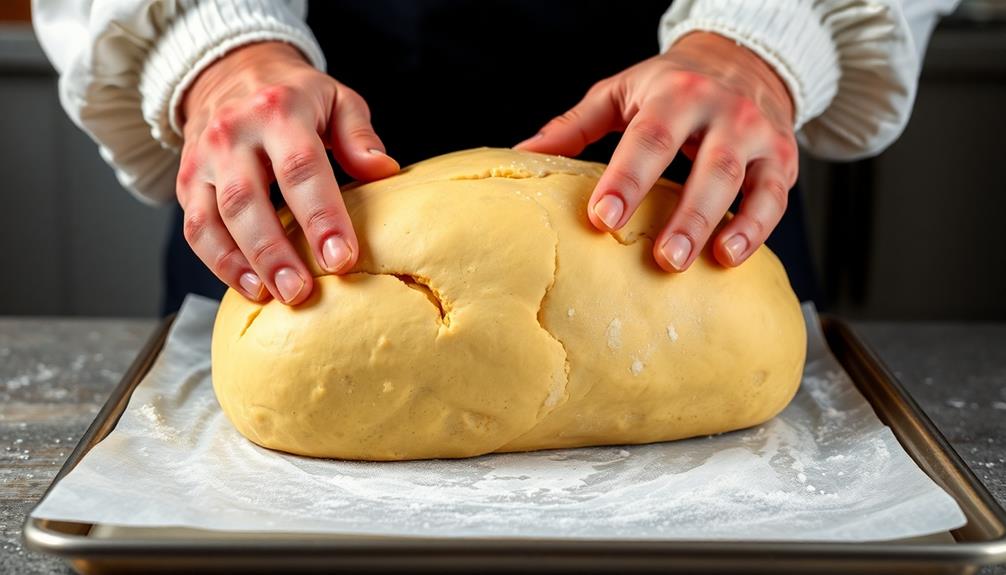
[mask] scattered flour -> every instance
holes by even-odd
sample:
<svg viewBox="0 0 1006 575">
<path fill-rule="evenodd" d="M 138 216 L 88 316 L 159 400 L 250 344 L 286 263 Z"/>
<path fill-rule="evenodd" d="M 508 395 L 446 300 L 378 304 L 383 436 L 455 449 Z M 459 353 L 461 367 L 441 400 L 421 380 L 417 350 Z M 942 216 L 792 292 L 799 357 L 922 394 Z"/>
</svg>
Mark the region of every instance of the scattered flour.
<svg viewBox="0 0 1006 575">
<path fill-rule="evenodd" d="M 174 441 L 178 436 L 178 431 L 173 428 L 166 423 L 164 416 L 160 409 L 153 403 L 145 403 L 139 408 L 139 412 L 142 416 L 146 423 L 150 424 L 148 429 L 154 437 L 167 441 Z"/>
<path fill-rule="evenodd" d="M 574 317 L 576 312 L 574 308 L 570 307 L 567 311 L 567 316 L 568 318 L 572 318 Z"/>
<path fill-rule="evenodd" d="M 915 466 L 844 375 L 829 358 L 809 359 L 801 390 L 782 414 L 762 426 L 703 439 L 652 445 L 605 447 L 491 455 L 471 459 L 381 463 L 308 459 L 265 450 L 240 437 L 218 409 L 208 377 L 208 353 L 190 357 L 193 347 L 175 342 L 176 333 L 191 334 L 193 321 L 208 342 L 212 316 L 198 300 L 188 301 L 161 356 L 172 359 L 170 371 L 156 364 L 112 434 L 127 441 L 104 441 L 58 486 L 42 504 L 65 512 L 69 504 L 100 510 L 99 522 L 135 521 L 137 515 L 157 523 L 227 530 L 246 528 L 250 521 L 279 531 L 304 530 L 380 535 L 682 540 L 699 534 L 705 539 L 892 539 L 960 526 L 954 503 Z M 621 346 L 621 321 L 613 320 L 607 331 L 608 342 Z M 828 407 L 846 416 L 840 419 L 824 415 Z M 632 349 L 632 357 L 647 362 L 643 350 Z M 100 481 L 99 488 L 86 489 L 89 477 Z M 177 433 L 177 441 L 163 441 L 161 434 Z M 117 481 L 111 486 L 105 479 L 114 468 Z M 120 458 L 127 449 L 144 457 Z M 182 385 L 177 368 L 188 368 Z M 78 492 L 88 492 L 88 501 L 81 501 Z"/>
<path fill-rule="evenodd" d="M 644 370 L 645 366 L 639 359 L 636 359 L 632 362 L 630 370 L 633 375 L 638 375 Z"/>
<path fill-rule="evenodd" d="M 673 342 L 675 342 L 678 340 L 679 336 L 674 325 L 668 325 L 666 328 L 667 337 Z"/>
<path fill-rule="evenodd" d="M 1000 410 L 1006 410 L 1006 402 L 998 401 L 992 403 L 992 405 L 993 409 Z"/>
<path fill-rule="evenodd" d="M 967 406 L 967 402 L 962 400 L 952 399 L 945 402 L 949 406 L 958 409 L 962 409 Z"/>
<path fill-rule="evenodd" d="M 8 392 L 12 392 L 35 383 L 43 383 L 53 380 L 59 373 L 59 369 L 38 362 L 35 367 L 34 371 L 29 373 L 24 373 L 7 380 L 5 387 Z"/>
<path fill-rule="evenodd" d="M 616 317 L 617 318 L 612 319 L 607 327 L 606 332 L 607 345 L 609 349 L 616 350 L 622 346 L 621 335 L 622 324 L 620 319 Z"/>
<path fill-rule="evenodd" d="M 6 382 L 6 389 L 11 392 L 19 390 L 19 389 L 28 385 L 31 383 L 31 378 L 27 375 L 23 374 L 10 379 Z"/>
</svg>

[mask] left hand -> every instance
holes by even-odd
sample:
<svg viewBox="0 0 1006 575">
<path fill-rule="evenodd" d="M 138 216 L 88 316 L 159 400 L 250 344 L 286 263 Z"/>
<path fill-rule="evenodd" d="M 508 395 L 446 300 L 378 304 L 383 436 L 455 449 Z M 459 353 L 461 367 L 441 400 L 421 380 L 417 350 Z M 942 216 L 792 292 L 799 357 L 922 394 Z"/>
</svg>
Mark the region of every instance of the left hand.
<svg viewBox="0 0 1006 575">
<path fill-rule="evenodd" d="M 725 224 L 714 240 L 713 254 L 722 265 L 735 266 L 743 262 L 762 244 L 783 216 L 789 191 L 797 179 L 798 153 L 793 128 L 793 104 L 785 84 L 762 58 L 731 40 L 712 33 L 698 32 L 683 37 L 665 53 L 649 59 L 594 85 L 573 109 L 547 123 L 537 135 L 516 146 L 529 151 L 573 156 L 611 131 L 625 131 L 589 201 L 588 215 L 595 228 L 610 231 L 622 228 L 680 149 L 695 162 L 685 183 L 682 197 L 672 216 L 654 242 L 654 257 L 659 266 L 668 271 L 685 271 L 701 251 L 741 189 L 745 193 L 738 215 Z"/>
</svg>

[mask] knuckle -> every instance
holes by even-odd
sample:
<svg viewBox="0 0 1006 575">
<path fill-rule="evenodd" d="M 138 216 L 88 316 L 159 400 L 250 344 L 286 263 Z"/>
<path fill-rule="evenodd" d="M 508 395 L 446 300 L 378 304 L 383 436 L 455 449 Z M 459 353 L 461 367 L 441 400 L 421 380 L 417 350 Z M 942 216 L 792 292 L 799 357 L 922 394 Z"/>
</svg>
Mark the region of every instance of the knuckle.
<svg viewBox="0 0 1006 575">
<path fill-rule="evenodd" d="M 653 154 L 661 156 L 666 156 L 675 150 L 674 137 L 670 129 L 666 123 L 656 120 L 648 119 L 639 121 L 633 129 L 634 135 L 642 147 L 647 151 Z"/>
<path fill-rule="evenodd" d="M 236 133 L 236 120 L 232 113 L 220 113 L 208 122 L 206 130 L 207 139 L 210 144 L 218 147 L 230 145 Z"/>
<path fill-rule="evenodd" d="M 596 82 L 590 87 L 586 93 L 587 95 L 594 96 L 599 95 L 607 91 L 611 86 L 614 80 L 613 78 L 609 77 L 603 79 Z"/>
<path fill-rule="evenodd" d="M 259 239 L 253 243 L 252 247 L 249 254 L 252 262 L 260 265 L 275 258 L 284 251 L 284 243 L 283 239 L 273 236 L 268 236 Z"/>
<path fill-rule="evenodd" d="M 705 75 L 696 72 L 688 71 L 676 70 L 671 77 L 671 82 L 675 91 L 680 94 L 687 95 L 696 95 L 701 94 L 707 91 L 710 81 Z"/>
<path fill-rule="evenodd" d="M 683 214 L 683 222 L 685 229 L 691 232 L 692 239 L 694 239 L 708 235 L 708 231 L 713 227 L 714 223 L 710 217 L 700 210 L 694 209 L 687 209 Z"/>
<path fill-rule="evenodd" d="M 750 240 L 755 241 L 758 239 L 766 237 L 770 231 L 769 225 L 761 219 L 756 217 L 751 217 L 747 219 L 751 228 L 751 235 Z"/>
<path fill-rule="evenodd" d="M 235 245 L 231 247 L 220 251 L 215 254 L 211 263 L 210 263 L 212 270 L 221 275 L 226 275 L 226 271 L 238 267 L 242 262 L 242 256 L 239 250 Z"/>
<path fill-rule="evenodd" d="M 337 228 L 340 220 L 338 210 L 325 206 L 318 206 L 309 211 L 303 224 L 309 235 L 320 237 Z"/>
<path fill-rule="evenodd" d="M 556 117 L 553 121 L 558 124 L 564 125 L 577 124 L 581 118 L 581 114 L 574 108 L 573 108 Z"/>
<path fill-rule="evenodd" d="M 203 213 L 193 210 L 186 212 L 183 221 L 183 236 L 190 245 L 195 245 L 206 232 L 208 224 L 208 219 Z"/>
<path fill-rule="evenodd" d="M 772 150 L 774 154 L 785 167 L 796 163 L 798 150 L 795 142 L 792 136 L 782 136 L 777 138 Z"/>
<path fill-rule="evenodd" d="M 613 168 L 609 168 L 614 185 L 622 194 L 629 198 L 635 198 L 640 196 L 643 191 L 641 181 L 638 175 L 631 171 L 620 167 Z"/>
<path fill-rule="evenodd" d="M 191 154 L 184 154 L 179 166 L 179 168 L 176 179 L 176 188 L 188 188 L 192 183 L 198 170 L 198 164 L 191 156 Z"/>
<path fill-rule="evenodd" d="M 253 186 L 249 180 L 238 179 L 230 182 L 221 188 L 218 194 L 218 203 L 221 215 L 225 219 L 232 219 L 237 217 L 247 209 L 251 205 L 254 200 Z"/>
<path fill-rule="evenodd" d="M 723 181 L 736 183 L 740 181 L 744 174 L 744 166 L 740 159 L 739 155 L 733 150 L 728 148 L 719 148 L 712 152 L 710 163 L 710 168 L 714 177 Z"/>
<path fill-rule="evenodd" d="M 296 92 L 294 88 L 284 85 L 276 85 L 263 88 L 257 91 L 253 99 L 253 106 L 257 111 L 267 114 L 283 113 L 288 111 L 292 108 L 293 102 L 296 96 Z"/>
<path fill-rule="evenodd" d="M 345 106 L 359 114 L 365 121 L 370 122 L 371 118 L 371 113 L 368 105 L 365 99 L 357 92 L 351 88 L 340 84 L 338 88 L 337 97 L 340 107 Z"/>
<path fill-rule="evenodd" d="M 780 213 L 786 209 L 788 202 L 789 186 L 777 179 L 770 179 L 763 184 L 763 188 L 777 204 L 780 209 Z"/>
<path fill-rule="evenodd" d="M 757 125 L 763 123 L 763 116 L 759 107 L 754 102 L 747 98 L 739 97 L 735 103 L 733 112 L 735 124 L 746 127 Z"/>
<path fill-rule="evenodd" d="M 296 186 L 306 182 L 313 178 L 319 173 L 320 167 L 320 159 L 317 154 L 312 150 L 305 149 L 292 152 L 285 156 L 279 166 L 277 176 L 283 180 L 287 185 Z"/>
<path fill-rule="evenodd" d="M 357 126 L 349 130 L 346 134 L 348 138 L 355 140 L 373 140 L 377 138 L 376 134 L 370 125 L 366 123 L 366 125 Z"/>
</svg>

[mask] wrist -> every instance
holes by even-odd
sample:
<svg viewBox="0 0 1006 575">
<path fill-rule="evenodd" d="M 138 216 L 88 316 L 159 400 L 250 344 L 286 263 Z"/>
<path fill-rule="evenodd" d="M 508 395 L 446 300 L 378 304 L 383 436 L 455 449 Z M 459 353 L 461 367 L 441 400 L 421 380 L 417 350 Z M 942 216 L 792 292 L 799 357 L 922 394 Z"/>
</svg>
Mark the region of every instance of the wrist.
<svg viewBox="0 0 1006 575">
<path fill-rule="evenodd" d="M 211 102 L 230 91 L 230 87 L 259 84 L 265 81 L 263 70 L 268 67 L 279 66 L 304 66 L 310 68 L 311 64 L 299 50 L 288 43 L 276 41 L 269 41 L 244 45 L 230 52 L 205 68 L 196 78 L 183 96 L 180 108 L 180 126 L 184 129 L 188 119 L 203 109 Z"/>
</svg>

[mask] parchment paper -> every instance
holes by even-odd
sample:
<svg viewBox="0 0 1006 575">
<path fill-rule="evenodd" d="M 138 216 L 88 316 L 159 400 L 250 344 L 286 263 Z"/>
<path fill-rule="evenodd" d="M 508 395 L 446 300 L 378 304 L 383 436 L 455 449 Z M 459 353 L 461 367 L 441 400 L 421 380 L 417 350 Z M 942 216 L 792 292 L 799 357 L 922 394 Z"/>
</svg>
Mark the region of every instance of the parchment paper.
<svg viewBox="0 0 1006 575">
<path fill-rule="evenodd" d="M 956 503 L 918 468 L 875 414 L 825 347 L 814 309 L 804 307 L 809 334 L 808 361 L 799 395 L 779 417 L 757 428 L 710 437 L 654 445 L 573 449 L 521 454 L 490 455 L 468 460 L 385 463 L 368 463 L 310 459 L 273 452 L 256 446 L 238 434 L 219 409 L 211 387 L 209 353 L 216 302 L 191 296 L 182 308 L 159 359 L 136 390 L 116 429 L 52 490 L 33 515 L 50 519 L 127 526 L 176 526 L 235 531 L 322 532 L 369 535 L 648 539 L 833 540 L 859 541 L 896 539 L 946 531 L 966 522 Z"/>
</svg>

